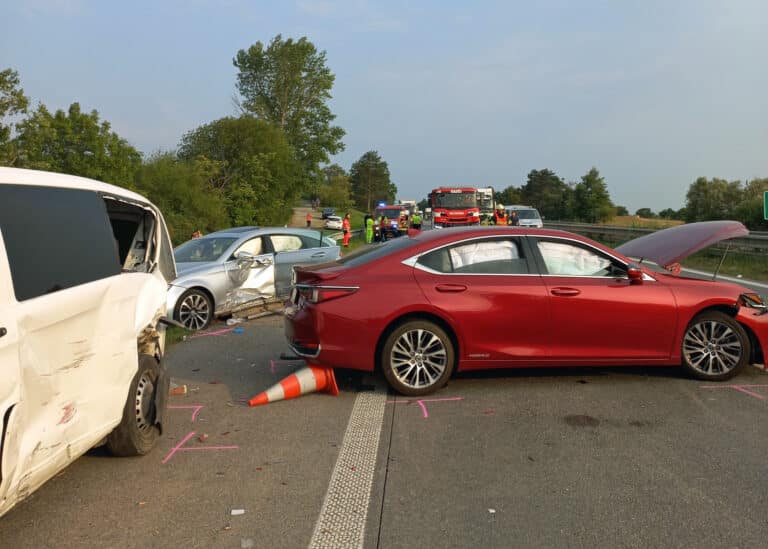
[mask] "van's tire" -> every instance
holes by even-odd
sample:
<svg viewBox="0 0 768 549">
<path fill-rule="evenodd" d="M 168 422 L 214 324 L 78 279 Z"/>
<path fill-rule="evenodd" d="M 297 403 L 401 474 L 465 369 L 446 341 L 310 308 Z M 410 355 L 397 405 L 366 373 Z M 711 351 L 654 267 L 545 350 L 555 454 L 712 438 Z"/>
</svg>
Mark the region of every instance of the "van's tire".
<svg viewBox="0 0 768 549">
<path fill-rule="evenodd" d="M 751 352 L 749 337 L 739 323 L 727 314 L 717 311 L 705 311 L 692 319 L 685 331 L 682 343 L 682 361 L 684 369 L 695 378 L 708 381 L 720 381 L 729 379 L 735 376 L 747 365 Z"/>
<path fill-rule="evenodd" d="M 140 355 L 138 371 L 131 383 L 120 424 L 108 435 L 106 444 L 110 452 L 116 456 L 135 456 L 147 454 L 155 445 L 160 433 L 156 420 L 157 415 L 156 404 L 156 393 L 160 376 L 160 366 L 155 358 L 147 355 Z"/>
<path fill-rule="evenodd" d="M 450 377 L 454 367 L 455 353 L 453 342 L 443 329 L 430 321 L 422 320 L 411 320 L 395 328 L 384 344 L 380 360 L 384 376 L 391 387 L 401 394 L 408 396 L 420 396 L 432 393 L 446 384 Z"/>
</svg>

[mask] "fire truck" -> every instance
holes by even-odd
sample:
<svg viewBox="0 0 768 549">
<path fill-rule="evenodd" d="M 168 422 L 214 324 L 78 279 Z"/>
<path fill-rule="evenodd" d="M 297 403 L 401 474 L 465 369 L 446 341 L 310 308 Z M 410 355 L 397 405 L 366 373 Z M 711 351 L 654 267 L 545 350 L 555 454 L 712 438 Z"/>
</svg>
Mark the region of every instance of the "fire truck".
<svg viewBox="0 0 768 549">
<path fill-rule="evenodd" d="M 440 187 L 432 190 L 429 196 L 429 202 L 432 207 L 433 223 L 434 227 L 444 227 L 474 225 L 478 225 L 480 221 L 477 193 L 478 189 L 474 187 Z"/>
</svg>

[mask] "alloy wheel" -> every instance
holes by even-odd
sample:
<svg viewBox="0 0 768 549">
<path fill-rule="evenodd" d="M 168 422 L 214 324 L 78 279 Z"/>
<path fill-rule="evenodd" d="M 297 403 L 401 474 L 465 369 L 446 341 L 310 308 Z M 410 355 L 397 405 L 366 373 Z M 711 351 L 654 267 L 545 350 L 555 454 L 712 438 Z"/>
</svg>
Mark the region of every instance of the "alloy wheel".
<svg viewBox="0 0 768 549">
<path fill-rule="evenodd" d="M 729 325 L 713 320 L 706 320 L 691 325 L 686 332 L 683 344 L 683 351 L 686 360 L 690 367 L 699 372 L 706 375 L 718 375 L 728 373 L 739 365 L 744 351 L 740 336 Z"/>
<path fill-rule="evenodd" d="M 179 321 L 187 328 L 193 330 L 198 330 L 207 325 L 211 313 L 209 303 L 205 297 L 197 293 L 193 293 L 185 297 L 179 308 Z"/>
<path fill-rule="evenodd" d="M 391 369 L 398 381 L 410 388 L 417 389 L 428 387 L 435 383 L 440 379 L 448 364 L 448 355 L 445 343 L 433 332 L 423 329 L 414 329 L 405 332 L 397 339 L 392 347 L 390 358 Z"/>
</svg>

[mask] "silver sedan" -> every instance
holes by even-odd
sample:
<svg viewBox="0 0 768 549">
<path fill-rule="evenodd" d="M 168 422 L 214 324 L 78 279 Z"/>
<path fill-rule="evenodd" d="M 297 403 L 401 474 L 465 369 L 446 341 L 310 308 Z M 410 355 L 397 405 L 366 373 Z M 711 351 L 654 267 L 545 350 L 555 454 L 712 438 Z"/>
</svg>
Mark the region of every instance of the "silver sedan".
<svg viewBox="0 0 768 549">
<path fill-rule="evenodd" d="M 208 326 L 214 316 L 226 314 L 239 305 L 255 299 L 287 296 L 290 290 L 292 267 L 298 264 L 322 263 L 337 260 L 340 256 L 340 250 L 335 241 L 318 231 L 309 229 L 238 227 L 220 231 L 186 242 L 174 250 L 178 276 L 168 288 L 167 312 L 189 329 L 198 330 Z"/>
</svg>

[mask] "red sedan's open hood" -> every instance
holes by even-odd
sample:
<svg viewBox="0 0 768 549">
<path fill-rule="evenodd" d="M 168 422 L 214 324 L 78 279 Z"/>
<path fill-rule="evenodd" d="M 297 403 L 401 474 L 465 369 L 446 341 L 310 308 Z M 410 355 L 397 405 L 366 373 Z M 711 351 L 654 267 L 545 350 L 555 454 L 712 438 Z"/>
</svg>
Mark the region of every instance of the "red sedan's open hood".
<svg viewBox="0 0 768 549">
<path fill-rule="evenodd" d="M 650 260 L 665 268 L 706 247 L 724 240 L 748 235 L 749 231 L 743 224 L 737 221 L 723 220 L 692 223 L 677 226 L 655 232 L 630 241 L 616 248 L 618 252 L 628 257 Z"/>
</svg>

